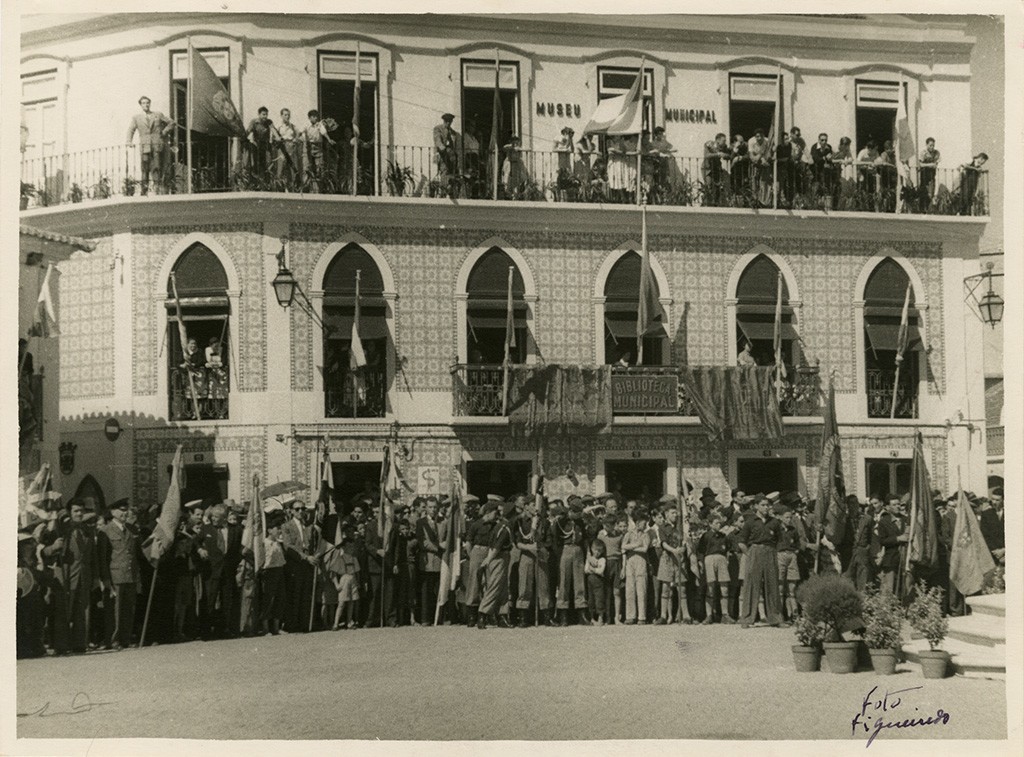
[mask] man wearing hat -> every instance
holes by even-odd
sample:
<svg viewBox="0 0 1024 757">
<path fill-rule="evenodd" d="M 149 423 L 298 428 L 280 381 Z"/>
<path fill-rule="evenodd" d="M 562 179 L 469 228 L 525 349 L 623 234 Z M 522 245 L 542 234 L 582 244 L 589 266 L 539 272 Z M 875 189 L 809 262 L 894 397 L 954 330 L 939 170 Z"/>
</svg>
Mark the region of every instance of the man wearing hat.
<svg viewBox="0 0 1024 757">
<path fill-rule="evenodd" d="M 572 623 L 587 624 L 586 614 L 587 606 L 584 567 L 585 562 L 584 549 L 584 534 L 582 524 L 582 501 L 577 497 L 570 497 L 570 506 L 568 513 L 563 507 L 559 512 L 559 516 L 555 524 L 555 533 L 557 541 L 561 548 L 558 575 L 558 588 L 556 594 L 556 606 L 559 617 L 559 625 L 565 626 L 570 623 L 569 611 L 571 603 L 576 612 L 576 617 L 572 619 Z"/>
<path fill-rule="evenodd" d="M 478 518 L 467 526 L 466 540 L 469 547 L 468 566 L 466 577 L 466 589 L 467 625 L 478 625 L 476 615 L 483 596 L 485 585 L 484 568 L 489 549 L 501 498 L 496 495 L 488 495 L 487 500 L 480 509 Z"/>
<path fill-rule="evenodd" d="M 305 501 L 297 498 L 292 504 L 292 518 L 281 525 L 281 539 L 286 558 L 285 573 L 285 606 L 284 625 L 289 632 L 304 631 L 310 630 L 311 605 L 313 601 L 314 567 L 317 563 L 317 558 L 310 550 L 314 531 L 310 523 L 310 514 Z"/>
<path fill-rule="evenodd" d="M 451 195 L 454 181 L 458 171 L 458 154 L 459 134 L 451 127 L 455 117 L 452 113 L 445 112 L 441 117 L 442 123 L 433 127 L 433 141 L 436 153 L 436 161 L 439 173 L 438 180 L 442 187 Z"/>
<path fill-rule="evenodd" d="M 515 543 L 520 552 L 518 571 L 518 596 L 516 602 L 519 627 L 526 627 L 531 624 L 527 614 L 536 594 L 537 609 L 540 623 L 544 625 L 555 625 L 550 616 L 551 601 L 549 568 L 550 546 L 550 524 L 546 518 L 541 517 L 534 502 L 527 502 L 521 516 L 511 527 Z"/>
<path fill-rule="evenodd" d="M 16 655 L 17 659 L 43 657 L 46 653 L 43 635 L 47 611 L 44 595 L 47 581 L 38 566 L 37 551 L 38 544 L 34 534 L 37 529 L 38 522 L 33 522 L 19 528 L 17 547 L 16 641 Z"/>
<path fill-rule="evenodd" d="M 783 624 L 779 603 L 778 570 L 776 546 L 780 538 L 782 529 L 781 523 L 770 515 L 770 499 L 766 496 L 756 500 L 754 516 L 746 519 L 739 532 L 737 539 L 740 549 L 747 556 L 744 577 L 745 587 L 741 595 L 743 607 L 739 610 L 741 627 L 745 629 L 752 625 L 763 593 L 768 625 L 776 626 Z"/>
<path fill-rule="evenodd" d="M 202 571 L 204 579 L 204 599 L 200 630 L 204 638 L 213 638 L 222 636 L 237 637 L 237 587 L 235 579 L 238 563 L 241 558 L 241 544 L 242 526 L 227 523 L 227 514 L 234 501 L 230 501 L 215 505 L 208 510 L 209 522 L 199 528 L 196 538 L 196 551 L 202 561 Z"/>
<path fill-rule="evenodd" d="M 180 642 L 188 640 L 187 627 L 194 627 L 198 618 L 196 598 L 202 596 L 201 560 L 195 550 L 196 537 L 203 524 L 203 516 L 202 499 L 197 499 L 184 503 L 183 508 L 185 516 L 180 524 L 170 551 L 171 555 L 169 570 L 174 586 L 173 615 L 174 641 Z"/>
<path fill-rule="evenodd" d="M 119 499 L 110 506 L 111 520 L 98 530 L 98 563 L 101 586 L 110 592 L 114 598 L 113 626 L 108 626 L 109 636 L 106 642 L 114 651 L 130 646 L 134 622 L 136 599 L 140 586 L 140 572 L 137 558 L 138 548 L 138 537 L 127 523 L 129 504 L 127 499 Z"/>
<path fill-rule="evenodd" d="M 92 585 L 97 574 L 95 536 L 85 521 L 86 509 L 82 499 L 71 499 L 68 507 L 69 519 L 65 531 L 61 565 L 56 577 L 62 584 L 67 597 L 65 626 L 69 631 L 70 650 L 76 653 L 87 652 L 87 611 L 90 602 Z M 64 624 L 55 624 L 55 649 L 57 646 L 56 627 Z"/>
<path fill-rule="evenodd" d="M 513 544 L 510 521 L 515 515 L 516 507 L 513 502 L 490 502 L 486 507 L 500 509 L 500 515 L 491 531 L 487 554 L 484 559 L 485 583 L 482 599 L 479 606 L 477 627 L 482 630 L 486 628 L 488 618 L 502 628 L 511 628 L 508 621 L 509 569 L 510 554 Z M 505 612 L 495 619 L 495 614 L 503 610 Z"/>
</svg>

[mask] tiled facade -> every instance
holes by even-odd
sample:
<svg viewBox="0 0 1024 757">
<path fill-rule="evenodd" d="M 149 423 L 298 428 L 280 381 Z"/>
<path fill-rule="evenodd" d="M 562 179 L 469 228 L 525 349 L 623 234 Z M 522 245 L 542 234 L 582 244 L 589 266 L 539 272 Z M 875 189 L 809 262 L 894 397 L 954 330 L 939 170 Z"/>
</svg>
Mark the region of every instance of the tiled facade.
<svg viewBox="0 0 1024 757">
<path fill-rule="evenodd" d="M 97 247 L 93 252 L 79 254 L 60 264 L 61 343 L 60 379 L 62 396 L 77 399 L 108 397 L 114 395 L 113 330 L 113 278 L 115 274 L 110 237 L 97 239 Z"/>
</svg>

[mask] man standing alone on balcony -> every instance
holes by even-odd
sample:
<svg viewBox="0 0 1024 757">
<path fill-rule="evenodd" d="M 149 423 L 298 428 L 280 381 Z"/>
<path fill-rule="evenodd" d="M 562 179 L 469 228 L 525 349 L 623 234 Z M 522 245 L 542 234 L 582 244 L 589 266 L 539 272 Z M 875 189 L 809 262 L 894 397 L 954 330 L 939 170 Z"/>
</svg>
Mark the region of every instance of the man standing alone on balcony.
<svg viewBox="0 0 1024 757">
<path fill-rule="evenodd" d="M 139 152 L 142 175 L 141 186 L 141 194 L 145 196 L 148 192 L 150 179 L 154 182 L 154 190 L 156 194 L 162 194 L 161 172 L 163 160 L 164 138 L 174 127 L 174 123 L 158 111 L 151 111 L 151 99 L 143 95 L 138 101 L 143 111 L 134 115 L 130 122 L 125 143 L 131 144 L 136 131 L 139 133 Z"/>
<path fill-rule="evenodd" d="M 433 127 L 433 139 L 438 170 L 438 183 L 451 196 L 452 187 L 458 168 L 458 134 L 451 128 L 455 117 L 452 113 L 443 113 L 442 118 L 442 123 Z"/>
</svg>

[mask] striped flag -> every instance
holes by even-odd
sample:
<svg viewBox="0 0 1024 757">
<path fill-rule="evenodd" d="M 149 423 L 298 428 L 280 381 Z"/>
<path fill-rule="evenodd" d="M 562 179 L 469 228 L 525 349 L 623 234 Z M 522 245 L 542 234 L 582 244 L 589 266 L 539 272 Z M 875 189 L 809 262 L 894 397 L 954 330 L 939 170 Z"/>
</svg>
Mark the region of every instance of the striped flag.
<svg viewBox="0 0 1024 757">
<path fill-rule="evenodd" d="M 321 527 L 327 514 L 331 511 L 331 503 L 333 499 L 334 488 L 333 471 L 328 450 L 324 449 L 322 455 L 320 473 L 320 488 L 316 506 L 315 522 Z M 335 544 L 340 544 L 340 534 L 341 524 L 339 516 L 335 532 L 328 540 Z"/>
<path fill-rule="evenodd" d="M 645 59 L 642 59 L 637 77 L 629 91 L 625 94 L 600 101 L 583 130 L 583 134 L 628 135 L 639 135 L 643 130 L 643 76 Z"/>
<path fill-rule="evenodd" d="M 61 495 L 52 489 L 52 476 L 49 463 L 44 462 L 31 481 L 21 489 L 19 501 L 19 527 L 24 527 L 35 521 L 49 519 L 49 511 L 58 509 Z"/>
<path fill-rule="evenodd" d="M 494 87 L 492 109 L 492 121 L 489 148 L 493 163 L 492 170 L 492 177 L 493 189 L 496 199 L 497 184 L 500 173 L 499 163 L 500 165 L 499 151 L 501 146 L 499 134 L 503 118 L 500 96 L 500 62 L 498 50 L 496 48 L 494 64 Z"/>
<path fill-rule="evenodd" d="M 166 496 L 153 532 L 142 545 L 141 549 L 151 565 L 156 565 L 173 544 L 177 530 L 182 508 L 181 494 L 182 468 L 182 445 L 178 444 L 176 449 L 171 468 L 171 476 Z"/>
<path fill-rule="evenodd" d="M 514 274 L 514 267 L 509 266 L 508 274 L 507 295 L 506 322 L 506 329 L 504 351 L 504 365 L 512 364 L 512 351 L 517 347 L 516 338 L 514 316 L 513 290 Z"/>
<path fill-rule="evenodd" d="M 766 155 L 774 162 L 776 146 L 781 142 L 781 135 L 785 130 L 783 108 L 784 101 L 783 96 L 783 79 L 780 66 L 777 76 L 777 94 L 773 118 L 767 137 L 767 150 Z"/>
<path fill-rule="evenodd" d="M 254 558 L 254 568 L 257 573 L 263 568 L 265 547 L 264 542 L 265 530 L 265 520 L 260 492 L 259 477 L 254 475 L 253 484 L 253 500 L 246 517 L 242 538 L 243 549 L 251 550 Z"/>
<path fill-rule="evenodd" d="M 895 153 L 896 163 L 901 175 L 905 175 L 906 167 L 902 164 L 914 158 L 917 153 L 909 120 L 905 86 L 902 77 L 899 86 L 896 125 Z"/>
<path fill-rule="evenodd" d="M 977 518 L 967 501 L 964 491 L 959 489 L 954 532 L 950 558 L 950 579 L 961 593 L 967 597 L 982 590 L 987 576 L 995 569 L 995 563 L 981 533 Z"/>
<path fill-rule="evenodd" d="M 48 267 L 39 293 L 31 327 L 28 332 L 28 336 L 44 337 L 59 336 L 60 334 L 55 307 L 50 287 L 50 281 L 51 273 L 55 270 L 52 262 Z"/>
</svg>

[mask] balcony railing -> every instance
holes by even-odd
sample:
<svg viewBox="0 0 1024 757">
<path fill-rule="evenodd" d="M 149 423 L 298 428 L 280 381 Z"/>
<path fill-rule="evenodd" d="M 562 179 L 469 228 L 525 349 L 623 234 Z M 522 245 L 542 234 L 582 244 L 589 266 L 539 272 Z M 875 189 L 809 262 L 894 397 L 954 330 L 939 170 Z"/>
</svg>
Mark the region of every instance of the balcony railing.
<svg viewBox="0 0 1024 757">
<path fill-rule="evenodd" d="M 384 417 L 386 413 L 386 367 L 365 366 L 359 370 L 358 382 L 354 382 L 351 374 L 348 370 L 342 371 L 325 381 L 325 416 L 329 418 L 377 418 Z"/>
<path fill-rule="evenodd" d="M 473 365 L 459 364 L 453 369 L 453 412 L 456 417 L 475 416 L 502 416 L 503 369 L 501 365 Z M 820 378 L 817 368 L 805 367 L 791 371 L 780 404 L 782 415 L 805 417 L 820 415 L 822 411 Z M 698 416 L 697 410 L 681 380 L 677 383 L 674 412 L 656 411 L 645 412 L 632 409 L 612 412 L 617 416 Z M 681 370 L 673 366 L 655 366 L 621 367 L 616 366 L 612 368 L 613 377 L 678 377 Z"/>
<path fill-rule="evenodd" d="M 223 420 L 228 418 L 229 404 L 229 387 L 227 370 L 223 368 L 200 369 L 192 371 L 191 382 L 188 369 L 176 367 L 170 370 L 169 412 L 171 421 Z M 195 412 L 198 407 L 198 418 Z M 193 388 L 195 395 L 193 402 Z"/>
<path fill-rule="evenodd" d="M 650 205 L 754 208 L 982 216 L 989 214 L 988 173 L 959 168 L 935 169 L 849 162 L 818 167 L 805 163 L 753 164 L 750 160 L 646 155 L 637 174 L 635 156 L 623 161 L 610 161 L 603 155 L 525 149 L 498 164 L 496 185 L 494 163 L 485 153 L 461 155 L 450 169 L 441 170 L 433 147 L 389 145 L 382 150 L 382 166 L 360 165 L 359 192 L 390 196 L 541 201 L 567 203 L 635 203 L 637 183 Z M 188 191 L 182 151 L 166 151 L 163 171 L 151 188 L 143 178 L 137 148 L 130 144 L 21 161 L 22 201 L 28 208 L 148 193 L 179 194 Z M 318 175 L 302 169 L 284 175 L 273 167 L 257 172 L 244 160 L 228 166 L 226 149 L 197 144 L 193 157 L 192 192 L 251 191 L 352 194 L 351 163 L 339 152 L 328 155 L 327 166 Z"/>
<path fill-rule="evenodd" d="M 868 369 L 867 377 L 868 417 L 873 418 L 889 418 L 892 411 L 893 394 L 896 376 L 894 369 Z M 910 419 L 918 417 L 917 382 L 904 371 L 900 377 L 900 383 L 896 390 L 896 401 L 895 418 Z"/>
</svg>

